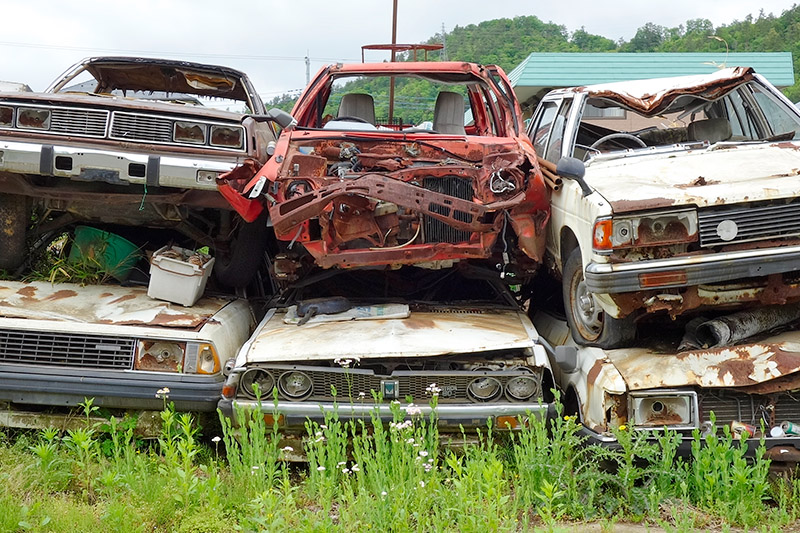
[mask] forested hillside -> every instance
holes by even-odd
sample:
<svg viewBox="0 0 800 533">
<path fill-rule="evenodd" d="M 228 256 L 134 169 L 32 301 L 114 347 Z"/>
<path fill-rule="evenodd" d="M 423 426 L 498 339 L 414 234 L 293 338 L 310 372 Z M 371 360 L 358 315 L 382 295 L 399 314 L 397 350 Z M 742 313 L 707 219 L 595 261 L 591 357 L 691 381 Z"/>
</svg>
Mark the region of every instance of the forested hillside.
<svg viewBox="0 0 800 533">
<path fill-rule="evenodd" d="M 795 5 L 780 14 L 766 14 L 762 11 L 757 15 L 716 27 L 708 19 L 692 19 L 677 27 L 669 28 L 650 22 L 641 27 L 630 41 L 618 41 L 586 32 L 583 28 L 571 31 L 562 25 L 543 22 L 535 16 L 516 17 L 512 19 L 496 19 L 462 27 L 456 26 L 452 31 L 432 36 L 427 43 L 442 43 L 444 38 L 446 59 L 501 65 L 508 72 L 533 52 L 616 52 L 625 53 L 648 52 L 725 52 L 727 48 L 731 52 L 792 52 L 795 72 L 800 72 L 800 6 Z M 415 87 L 399 84 L 396 90 L 396 98 L 418 98 L 429 96 L 432 102 L 436 95 L 419 95 Z M 783 90 L 792 101 L 800 100 L 800 83 Z M 269 103 L 290 110 L 293 100 L 284 96 Z M 436 52 L 429 57 L 436 58 Z"/>
</svg>

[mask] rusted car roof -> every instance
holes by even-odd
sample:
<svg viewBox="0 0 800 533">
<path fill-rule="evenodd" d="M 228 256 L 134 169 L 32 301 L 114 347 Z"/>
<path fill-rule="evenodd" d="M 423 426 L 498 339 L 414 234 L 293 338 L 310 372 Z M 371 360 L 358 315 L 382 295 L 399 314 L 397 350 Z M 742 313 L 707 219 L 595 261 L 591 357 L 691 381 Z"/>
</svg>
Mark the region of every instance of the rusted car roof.
<svg viewBox="0 0 800 533">
<path fill-rule="evenodd" d="M 194 328 L 202 326 L 231 300 L 220 298 L 203 298 L 190 308 L 153 299 L 147 296 L 147 288 L 132 288 L 108 285 L 81 286 L 74 284 L 53 284 L 46 282 L 30 282 L 0 281 L 0 316 L 10 318 L 41 319 L 69 322 L 122 325 L 141 325 L 183 328 Z"/>
<path fill-rule="evenodd" d="M 737 86 L 752 80 L 755 71 L 749 67 L 732 67 L 723 69 L 711 74 L 619 82 L 565 89 L 564 92 L 587 93 L 590 97 L 610 99 L 632 110 L 648 115 L 655 115 L 665 111 L 680 96 L 690 96 L 707 100 L 713 100 Z"/>
</svg>

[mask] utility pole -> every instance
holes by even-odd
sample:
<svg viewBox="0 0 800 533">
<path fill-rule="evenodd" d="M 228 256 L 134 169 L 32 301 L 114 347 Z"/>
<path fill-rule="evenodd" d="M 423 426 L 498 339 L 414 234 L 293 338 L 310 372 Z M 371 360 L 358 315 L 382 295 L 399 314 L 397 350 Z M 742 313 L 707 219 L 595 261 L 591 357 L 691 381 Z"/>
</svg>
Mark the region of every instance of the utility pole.
<svg viewBox="0 0 800 533">
<path fill-rule="evenodd" d="M 443 23 L 442 22 L 441 40 L 443 48 L 442 49 L 442 61 L 448 61 L 447 51 L 446 46 L 446 41 L 445 24 Z"/>
<path fill-rule="evenodd" d="M 306 85 L 307 87 L 310 82 L 310 63 L 309 52 L 307 49 L 307 54 L 305 57 L 306 78 Z"/>
<path fill-rule="evenodd" d="M 390 126 L 393 122 L 394 95 L 395 83 L 394 76 L 390 80 L 389 102 L 388 115 L 388 119 Z M 392 39 L 391 44 L 396 45 L 397 22 L 398 0 L 393 0 L 392 34 Z M 393 63 L 396 59 L 396 53 L 394 48 L 392 48 L 391 55 L 391 60 Z"/>
</svg>

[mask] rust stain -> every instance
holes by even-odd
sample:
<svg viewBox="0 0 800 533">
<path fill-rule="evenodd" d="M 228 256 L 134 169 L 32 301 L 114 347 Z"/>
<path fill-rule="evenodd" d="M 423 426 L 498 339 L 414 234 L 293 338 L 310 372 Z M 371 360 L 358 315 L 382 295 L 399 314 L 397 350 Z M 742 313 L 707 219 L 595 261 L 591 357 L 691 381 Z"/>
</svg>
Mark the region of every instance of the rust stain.
<svg viewBox="0 0 800 533">
<path fill-rule="evenodd" d="M 730 360 L 721 362 L 719 365 L 715 365 L 708 367 L 717 369 L 721 380 L 724 380 L 726 374 L 730 374 L 733 379 L 734 384 L 741 385 L 755 382 L 749 375 L 753 374 L 755 367 L 752 360 L 744 359 Z M 737 350 L 741 357 L 743 354 Z"/>
<path fill-rule="evenodd" d="M 704 186 L 708 185 L 712 185 L 720 183 L 719 180 L 707 180 L 704 176 L 699 176 L 694 180 L 687 184 L 681 184 L 675 185 L 676 188 L 685 189 L 692 187 Z"/>
<path fill-rule="evenodd" d="M 77 292 L 73 290 L 59 290 L 47 297 L 44 301 L 51 301 L 74 297 L 79 296 Z"/>
<path fill-rule="evenodd" d="M 37 290 L 37 288 L 33 286 L 27 286 L 18 290 L 17 293 L 25 298 L 32 298 L 34 297 Z"/>
<path fill-rule="evenodd" d="M 108 292 L 107 292 L 100 294 L 100 298 L 107 298 L 113 296 L 113 294 Z"/>
<path fill-rule="evenodd" d="M 619 200 L 610 202 L 614 213 L 643 210 L 653 209 L 673 206 L 676 199 L 655 197 L 641 200 Z"/>
<path fill-rule="evenodd" d="M 589 372 L 587 376 L 587 384 L 593 385 L 596 381 L 601 371 L 604 364 L 603 360 L 597 360 L 592 367 Z"/>
<path fill-rule="evenodd" d="M 770 351 L 775 353 L 770 357 L 770 361 L 776 362 L 776 370 L 783 374 L 790 371 L 800 368 L 800 353 L 794 352 L 788 352 L 775 347 L 770 347 Z"/>
<path fill-rule="evenodd" d="M 117 298 L 109 302 L 111 304 L 116 304 L 124 302 L 130 300 L 135 299 L 138 297 L 134 294 L 128 294 Z"/>
</svg>

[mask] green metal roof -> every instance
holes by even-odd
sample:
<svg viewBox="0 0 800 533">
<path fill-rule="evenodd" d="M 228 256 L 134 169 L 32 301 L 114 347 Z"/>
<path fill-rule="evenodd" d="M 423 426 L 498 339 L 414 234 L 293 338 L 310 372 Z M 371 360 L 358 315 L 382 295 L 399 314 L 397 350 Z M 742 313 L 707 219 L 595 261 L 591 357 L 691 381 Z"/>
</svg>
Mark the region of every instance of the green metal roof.
<svg viewBox="0 0 800 533">
<path fill-rule="evenodd" d="M 795 84 L 791 52 L 770 53 L 551 53 L 532 53 L 508 74 L 519 100 L 525 102 L 534 97 L 540 97 L 548 90 L 553 88 L 578 86 L 618 81 L 667 77 L 710 73 L 721 67 L 742 66 L 752 67 L 777 87 L 786 87 Z"/>
</svg>

